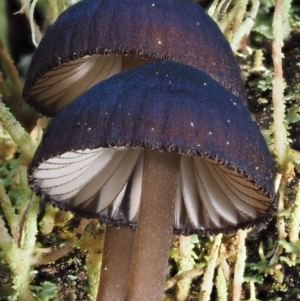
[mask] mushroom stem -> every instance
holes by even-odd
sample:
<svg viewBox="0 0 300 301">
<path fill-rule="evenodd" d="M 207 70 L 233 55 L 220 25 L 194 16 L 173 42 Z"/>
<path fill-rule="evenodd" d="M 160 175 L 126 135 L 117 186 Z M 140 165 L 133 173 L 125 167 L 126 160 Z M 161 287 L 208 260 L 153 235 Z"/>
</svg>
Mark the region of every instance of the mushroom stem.
<svg viewBox="0 0 300 301">
<path fill-rule="evenodd" d="M 179 178 L 180 158 L 180 154 L 173 152 L 160 152 L 156 150 L 145 149 L 143 179 L 141 201 L 139 212 L 138 226 L 136 232 L 133 250 L 132 263 L 129 278 L 129 283 L 125 301 L 139 301 L 144 300 L 161 301 L 163 296 L 165 280 L 168 262 L 168 258 L 171 242 L 173 229 L 176 193 Z"/>
<path fill-rule="evenodd" d="M 128 227 L 123 227 L 119 228 L 114 226 L 107 226 L 105 236 L 100 281 L 98 291 L 97 301 L 123 301 L 125 296 L 128 282 L 128 272 L 130 268 L 135 231 Z"/>
</svg>

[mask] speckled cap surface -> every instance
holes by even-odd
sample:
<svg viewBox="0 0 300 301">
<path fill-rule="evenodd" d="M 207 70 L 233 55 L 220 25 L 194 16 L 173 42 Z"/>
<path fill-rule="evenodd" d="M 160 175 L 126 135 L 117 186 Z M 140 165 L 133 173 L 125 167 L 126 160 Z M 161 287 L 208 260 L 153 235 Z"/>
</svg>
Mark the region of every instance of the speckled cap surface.
<svg viewBox="0 0 300 301">
<path fill-rule="evenodd" d="M 257 125 L 252 119 L 245 105 L 235 96 L 220 85 L 205 73 L 182 64 L 168 61 L 150 63 L 141 67 L 114 76 L 96 85 L 58 113 L 49 126 L 29 168 L 29 181 L 33 183 L 32 175 L 39 164 L 49 159 L 70 151 L 100 148 L 148 148 L 174 151 L 191 156 L 200 156 L 214 160 L 230 169 L 238 172 L 252 183 L 265 195 L 270 199 L 270 209 L 267 215 L 269 219 L 274 207 L 274 171 L 271 157 L 266 144 Z M 47 199 L 47 195 L 33 185 L 35 191 Z"/>
</svg>

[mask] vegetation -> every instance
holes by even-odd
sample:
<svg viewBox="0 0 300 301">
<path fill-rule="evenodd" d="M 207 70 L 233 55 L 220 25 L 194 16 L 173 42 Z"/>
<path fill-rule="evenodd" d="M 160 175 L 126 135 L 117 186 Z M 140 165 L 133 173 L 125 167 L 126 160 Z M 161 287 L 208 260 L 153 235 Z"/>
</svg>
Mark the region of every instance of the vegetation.
<svg viewBox="0 0 300 301">
<path fill-rule="evenodd" d="M 215 0 L 211 1 L 199 1 L 220 26 L 237 56 L 244 74 L 249 95 L 249 107 L 260 126 L 273 155 L 277 170 L 276 187 L 278 191 L 278 212 L 267 227 L 242 230 L 227 236 L 220 234 L 215 237 L 174 236 L 170 257 L 170 268 L 166 286 L 165 301 L 170 300 L 248 300 L 300 300 L 300 242 L 299 238 L 300 222 L 300 185 L 299 178 L 300 156 L 300 117 L 299 113 L 300 91 L 300 10 L 296 1 L 264 0 Z M 48 122 L 47 118 L 40 116 L 25 104 L 21 96 L 24 74 L 21 56 L 16 57 L 9 40 L 8 28 L 12 27 L 11 15 L 6 10 L 9 1 L 0 1 L 0 300 L 95 300 L 101 262 L 101 254 L 105 227 L 96 220 L 81 219 L 68 212 L 64 212 L 43 203 L 32 193 L 27 184 L 27 168 Z M 34 49 L 33 44 L 39 41 L 43 32 L 72 1 L 56 0 L 38 0 L 28 1 L 20 0 L 23 6 L 19 13 L 23 21 L 18 23 L 20 33 L 24 24 L 33 31 L 29 49 Z M 22 39 L 18 34 L 15 39 Z"/>
</svg>

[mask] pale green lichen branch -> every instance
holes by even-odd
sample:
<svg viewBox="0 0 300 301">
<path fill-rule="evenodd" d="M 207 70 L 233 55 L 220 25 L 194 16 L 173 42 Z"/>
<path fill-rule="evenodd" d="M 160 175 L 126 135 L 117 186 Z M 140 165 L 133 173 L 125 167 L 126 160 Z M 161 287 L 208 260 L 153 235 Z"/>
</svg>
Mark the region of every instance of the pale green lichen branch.
<svg viewBox="0 0 300 301">
<path fill-rule="evenodd" d="M 16 215 L 14 207 L 13 207 L 8 195 L 7 195 L 4 187 L 1 181 L 0 182 L 0 204 L 3 211 L 9 227 L 11 233 L 14 233 L 14 231 L 17 227 L 18 221 L 18 216 Z"/>
<path fill-rule="evenodd" d="M 32 196 L 30 203 L 28 212 L 25 219 L 22 234 L 22 247 L 19 247 L 17 242 L 16 242 L 10 237 L 5 240 L 1 240 L 1 247 L 3 251 L 3 258 L 8 264 L 10 268 L 12 274 L 14 294 L 15 297 L 22 296 L 22 301 L 34 301 L 33 296 L 29 288 L 29 286 L 31 279 L 31 266 L 30 261 L 33 251 L 36 239 L 37 227 L 36 223 L 39 205 L 38 199 L 33 195 Z M 14 232 L 17 229 L 13 229 Z"/>
<path fill-rule="evenodd" d="M 202 283 L 199 296 L 199 301 L 209 301 L 212 290 L 214 273 L 217 263 L 217 261 L 222 240 L 223 234 L 218 234 L 215 238 L 212 246 L 210 252 Z"/>
<path fill-rule="evenodd" d="M 182 272 L 175 275 L 175 276 L 168 280 L 164 288 L 164 291 L 166 291 L 174 286 L 178 282 L 184 279 L 188 278 L 192 279 L 193 278 L 198 277 L 204 274 L 204 268 L 196 268 L 198 269 L 194 269 L 187 271 Z"/>
<path fill-rule="evenodd" d="M 257 299 L 256 298 L 255 284 L 254 281 L 250 280 L 249 282 L 250 288 L 250 300 L 248 301 L 260 301 Z"/>
<path fill-rule="evenodd" d="M 38 43 L 41 40 L 42 36 L 42 35 L 34 19 L 33 12 L 31 15 L 31 9 L 30 2 L 32 1 L 24 0 L 19 0 L 22 6 L 21 10 L 17 12 L 16 13 L 16 14 L 19 13 L 23 14 L 24 13 L 28 19 L 32 30 L 33 32 L 34 38 L 32 41 L 35 46 L 36 41 L 36 39 Z"/>
<path fill-rule="evenodd" d="M 30 5 L 30 24 L 32 36 L 32 41 L 35 47 L 36 46 L 37 48 L 38 44 L 36 40 L 35 26 L 34 19 L 34 10 L 36 5 L 38 1 L 39 0 L 33 0 Z"/>
<path fill-rule="evenodd" d="M 39 210 L 39 199 L 33 194 L 32 193 L 32 198 L 26 215 L 24 225 L 22 231 L 22 237 L 20 246 L 27 255 L 30 256 L 33 252 L 35 246 L 37 231 L 38 233 L 37 224 L 37 217 Z"/>
<path fill-rule="evenodd" d="M 4 45 L 1 39 L 0 40 L 0 58 L 1 58 L 10 78 L 13 86 L 13 88 L 17 95 L 21 95 L 23 87 L 20 79 L 18 71 L 7 49 Z M 3 81 L 3 85 L 2 91 L 3 89 L 5 94 L 11 94 L 6 90 L 7 86 L 5 86 L 5 82 Z"/>
<path fill-rule="evenodd" d="M 7 229 L 4 221 L 1 215 L 0 216 L 0 238 L 1 236 L 0 245 L 0 249 L 4 243 L 5 244 L 6 244 L 10 242 L 11 241 L 11 237 L 8 232 L 8 229 Z M 1 200 L 1 195 L 0 198 Z"/>
<path fill-rule="evenodd" d="M 237 246 L 237 255 L 236 259 L 234 272 L 233 289 L 233 294 L 232 301 L 240 301 L 241 299 L 242 284 L 244 280 L 244 276 L 246 257 L 247 259 L 245 241 L 247 234 L 247 230 L 238 230 L 237 235 L 239 242 Z"/>
<path fill-rule="evenodd" d="M 53 250 L 52 248 L 35 248 L 35 252 L 46 254 L 40 257 L 32 257 L 30 261 L 30 264 L 34 266 L 34 265 L 38 266 L 39 265 L 48 264 L 57 260 L 63 257 L 64 256 L 74 248 L 74 243 L 73 239 L 70 239 L 65 245 L 61 247 L 57 250 Z"/>
<path fill-rule="evenodd" d="M 278 213 L 283 212 L 284 210 L 284 203 L 286 184 L 286 179 L 283 178 L 281 181 L 280 186 L 278 190 L 278 202 L 277 209 Z M 279 214 L 277 218 L 277 226 L 278 240 L 283 240 L 285 239 L 287 235 L 286 231 L 285 226 L 284 216 L 283 216 Z M 279 262 L 279 258 L 282 252 L 282 248 L 278 243 L 278 245 L 273 256 L 270 261 L 270 265 L 274 265 L 278 263 Z"/>
<path fill-rule="evenodd" d="M 174 259 L 176 263 L 179 274 L 185 271 L 192 270 L 196 264 L 195 259 L 198 259 L 198 257 L 193 250 L 195 248 L 195 244 L 199 244 L 199 240 L 197 235 L 193 235 L 187 236 L 180 235 L 178 238 L 178 247 L 172 249 L 170 253 L 170 257 Z M 188 299 L 190 288 L 192 282 L 192 278 L 185 278 L 177 282 L 176 288 L 175 295 L 177 301 L 183 301 Z"/>
<path fill-rule="evenodd" d="M 233 52 L 235 53 L 241 48 L 241 44 L 250 34 L 255 24 L 255 20 L 257 15 L 260 4 L 259 0 L 253 0 L 252 3 L 252 7 L 250 11 L 249 16 L 242 22 L 240 22 L 239 26 L 238 26 L 236 31 L 232 37 L 231 44 L 230 42 Z"/>
<path fill-rule="evenodd" d="M 5 253 L 4 258 L 9 265 L 12 274 L 13 284 L 14 296 L 17 297 L 22 296 L 22 301 L 34 301 L 33 296 L 29 288 L 29 284 L 31 279 L 30 268 L 29 260 L 17 246 L 14 242 L 10 242 L 5 245 L 2 245 L 3 253 Z"/>
<path fill-rule="evenodd" d="M 263 63 L 264 58 L 263 51 L 261 49 L 257 49 L 256 51 L 255 49 L 254 58 L 253 67 L 251 69 L 251 73 L 256 72 L 266 72 L 266 68 Z M 263 101 L 266 103 L 269 101 L 265 100 Z M 257 101 L 259 102 L 260 100 L 258 99 Z"/>
<path fill-rule="evenodd" d="M 217 290 L 217 300 L 220 301 L 226 301 L 228 300 L 227 285 L 226 279 L 222 266 L 220 265 L 217 270 L 216 284 Z"/>
<path fill-rule="evenodd" d="M 66 242 L 64 246 L 63 246 L 57 250 L 55 250 L 47 248 L 36 248 L 34 249 L 40 253 L 42 253 L 46 254 L 41 257 L 42 258 L 34 257 L 31 260 L 31 264 L 34 265 L 48 264 L 57 260 L 61 258 L 74 248 L 76 241 L 78 244 L 76 237 L 77 236 L 81 236 L 85 229 L 88 223 L 88 219 L 82 219 L 72 238 Z"/>
<path fill-rule="evenodd" d="M 87 255 L 86 262 L 88 274 L 88 279 L 90 287 L 90 296 L 92 300 L 96 300 L 98 291 L 102 258 L 104 238 L 104 235 L 99 235 L 101 228 L 99 225 L 98 220 L 92 219 L 93 220 L 82 219 L 77 231 L 81 231 L 79 232 L 82 233 L 80 240 L 75 241 L 77 247 L 78 247 L 83 251 L 87 251 Z M 90 231 L 83 231 L 88 225 L 95 226 L 91 228 L 97 232 L 93 233 Z"/>
<path fill-rule="evenodd" d="M 239 0 L 241 1 L 237 1 L 233 7 L 226 15 L 223 19 L 223 20 L 219 22 L 219 25 L 224 34 L 230 43 L 231 44 L 233 36 L 234 36 L 237 30 L 242 23 L 247 9 L 248 0 Z"/>
<path fill-rule="evenodd" d="M 291 214 L 290 221 L 290 225 L 289 238 L 291 243 L 294 243 L 298 241 L 299 240 L 300 224 L 300 183 L 299 181 L 298 186 L 297 193 L 294 204 L 294 207 Z"/>
<path fill-rule="evenodd" d="M 64 1 L 62 0 L 57 0 L 57 4 L 58 12 L 59 15 L 63 12 L 64 8 Z"/>
<path fill-rule="evenodd" d="M 33 143 L 30 136 L 16 119 L 10 111 L 1 100 L 1 94 L 0 97 L 0 120 L 3 124 L 4 128 L 8 131 L 13 140 L 18 146 L 21 152 L 25 154 L 28 158 L 32 159 L 35 152 L 37 146 Z"/>
<path fill-rule="evenodd" d="M 217 22 L 221 30 L 229 42 L 234 53 L 238 54 L 238 50 L 242 48 L 246 40 L 253 28 L 255 24 L 255 20 L 259 9 L 260 1 L 258 0 L 253 0 L 251 4 L 251 8 L 249 12 L 247 12 L 249 1 L 247 0 L 233 1 L 233 5 L 230 6 L 232 0 L 223 0 L 221 1 L 214 1 L 208 10 L 208 14 Z"/>
<path fill-rule="evenodd" d="M 290 149 L 290 152 L 291 158 L 293 162 L 293 163 L 298 164 L 300 164 L 300 152 L 293 149 Z"/>
<path fill-rule="evenodd" d="M 46 235 L 52 232 L 54 227 L 56 223 L 55 221 L 57 213 L 58 213 L 59 209 L 50 205 L 47 205 L 45 209 L 45 213 L 39 225 L 40 227 L 40 232 L 44 235 Z"/>
<path fill-rule="evenodd" d="M 222 4 L 222 3 L 218 5 L 219 1 L 220 0 L 214 0 L 212 4 L 210 6 L 207 12 L 209 16 L 210 16 L 216 21 L 218 17 L 219 13 L 219 9 Z M 222 2 L 224 2 L 223 0 Z"/>
<path fill-rule="evenodd" d="M 284 14 L 288 14 L 288 7 L 290 7 L 290 0 L 283 1 L 279 0 L 276 0 L 275 5 L 275 9 L 273 23 L 273 35 L 272 50 L 273 58 L 274 74 L 272 96 L 273 103 L 274 109 L 274 129 L 275 147 L 279 169 L 284 172 L 288 168 L 289 158 L 289 149 L 288 138 L 287 123 L 285 119 L 285 108 L 284 89 L 284 85 L 282 65 L 282 48 L 283 44 L 284 34 L 283 20 L 287 20 L 287 18 Z"/>
<path fill-rule="evenodd" d="M 34 19 L 34 13 L 36 5 L 39 0 L 32 0 L 30 4 L 30 6 L 29 13 L 26 9 L 27 3 L 23 7 L 24 10 L 28 17 L 31 29 L 31 32 L 32 42 L 36 48 L 42 37 L 42 35 Z M 59 0 L 48 0 L 51 12 L 50 11 L 50 15 L 52 11 L 52 16 L 50 16 L 51 22 L 54 22 L 59 15 L 65 10 L 65 8 L 77 2 L 76 0 L 71 1 Z"/>
<path fill-rule="evenodd" d="M 3 96 L 3 97 L 7 98 L 11 96 L 11 93 L 7 85 L 4 80 L 2 72 L 0 70 L 0 92 Z"/>
</svg>

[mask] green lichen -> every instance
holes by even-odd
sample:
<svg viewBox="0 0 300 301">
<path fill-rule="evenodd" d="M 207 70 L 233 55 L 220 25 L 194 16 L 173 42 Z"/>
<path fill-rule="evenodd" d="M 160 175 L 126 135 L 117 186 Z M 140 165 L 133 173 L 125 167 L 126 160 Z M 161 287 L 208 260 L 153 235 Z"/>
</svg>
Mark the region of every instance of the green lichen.
<svg viewBox="0 0 300 301">
<path fill-rule="evenodd" d="M 81 221 L 69 213 L 62 213 L 54 207 L 41 205 L 28 187 L 26 177 L 26 168 L 35 151 L 43 131 L 42 124 L 38 122 L 36 129 L 39 134 L 34 138 L 29 135 L 23 120 L 16 119 L 11 103 L 21 101 L 22 81 L 17 74 L 13 63 L 7 58 L 6 19 L 4 12 L 4 1 L 0 1 L 0 38 L 4 41 L 1 45 L 0 68 L 0 90 L 1 98 L 7 105 L 0 101 L 0 204 L 0 272 L 9 274 L 8 281 L 0 285 L 0 296 L 9 300 L 61 300 L 61 283 L 53 281 L 37 281 L 42 265 L 54 271 L 55 267 L 50 263 L 62 261 L 70 266 L 75 265 L 76 261 L 83 261 L 88 273 L 89 283 L 79 285 L 81 271 L 67 271 L 64 279 L 69 287 L 70 294 L 75 300 L 82 293 L 86 299 L 94 300 L 97 293 L 104 229 L 95 221 Z M 300 269 L 300 242 L 299 238 L 300 220 L 300 189 L 299 180 L 293 172 L 300 160 L 299 152 L 290 148 L 291 143 L 300 137 L 289 138 L 292 126 L 300 122 L 299 111 L 300 89 L 299 80 L 290 78 L 282 88 L 287 105 L 282 108 L 282 121 L 280 126 L 286 131 L 283 142 L 289 154 L 278 161 L 283 175 L 281 182 L 280 210 L 268 227 L 261 232 L 241 232 L 228 236 L 218 236 L 210 239 L 196 236 L 175 238 L 170 256 L 172 260 L 171 271 L 166 286 L 169 290 L 164 300 L 211 300 L 211 290 L 215 290 L 217 300 L 283 300 L 299 299 L 300 291 L 290 280 Z M 214 0 L 208 11 L 220 25 L 231 42 L 233 49 L 241 58 L 242 67 L 245 72 L 250 94 L 255 90 L 254 105 L 256 109 L 254 113 L 264 128 L 264 132 L 273 154 L 278 154 L 275 133 L 282 132 L 273 126 L 271 95 L 273 88 L 274 74 L 270 49 L 271 41 L 275 36 L 281 46 L 284 37 L 298 31 L 300 26 L 300 9 L 296 2 L 282 0 L 283 6 L 281 20 L 273 25 L 274 1 L 222 1 Z M 43 1 L 44 11 L 49 11 L 48 22 L 53 22 L 61 12 L 70 5 L 70 1 L 58 0 Z M 26 115 L 27 109 L 21 108 L 21 116 Z M 37 116 L 31 113 L 34 125 Z M 76 257 L 67 257 L 75 250 Z M 34 28 L 34 21 L 31 14 L 31 23 Z M 31 13 L 36 2 L 32 2 Z"/>
</svg>

